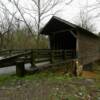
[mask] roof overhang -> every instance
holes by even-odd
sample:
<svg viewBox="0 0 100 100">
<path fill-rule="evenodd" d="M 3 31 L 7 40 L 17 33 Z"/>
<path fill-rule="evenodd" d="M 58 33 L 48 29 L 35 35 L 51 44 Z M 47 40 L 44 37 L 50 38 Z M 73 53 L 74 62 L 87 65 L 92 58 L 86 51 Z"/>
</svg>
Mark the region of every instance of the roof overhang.
<svg viewBox="0 0 100 100">
<path fill-rule="evenodd" d="M 62 19 L 55 16 L 53 16 L 49 21 L 45 26 L 43 26 L 45 27 L 40 30 L 40 34 L 49 35 L 51 34 L 63 32 L 75 30 L 73 31 L 80 31 L 78 32 L 83 33 L 90 36 L 100 38 L 100 37 L 96 35 L 93 33 L 91 33 L 91 32 L 76 25 Z"/>
<path fill-rule="evenodd" d="M 48 35 L 53 33 L 57 33 L 66 31 L 70 31 L 74 29 L 75 27 L 76 29 L 76 26 L 68 22 L 57 17 L 53 16 L 50 20 L 44 27 L 44 28 L 41 29 L 40 34 L 43 34 Z"/>
</svg>

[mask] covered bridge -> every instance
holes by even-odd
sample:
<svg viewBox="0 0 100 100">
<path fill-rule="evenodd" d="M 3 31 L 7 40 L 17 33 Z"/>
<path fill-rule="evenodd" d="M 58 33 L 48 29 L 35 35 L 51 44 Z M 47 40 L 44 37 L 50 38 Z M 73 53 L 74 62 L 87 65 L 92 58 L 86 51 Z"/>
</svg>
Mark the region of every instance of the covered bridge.
<svg viewBox="0 0 100 100">
<path fill-rule="evenodd" d="M 85 65 L 100 59 L 100 37 L 78 26 L 67 21 L 61 19 L 55 16 L 54 15 L 51 19 L 45 26 L 41 31 L 40 34 L 48 35 L 49 39 L 49 43 L 50 49 L 59 50 L 59 49 L 68 50 L 73 50 L 75 53 L 76 51 L 75 56 L 78 60 L 81 65 Z"/>
</svg>

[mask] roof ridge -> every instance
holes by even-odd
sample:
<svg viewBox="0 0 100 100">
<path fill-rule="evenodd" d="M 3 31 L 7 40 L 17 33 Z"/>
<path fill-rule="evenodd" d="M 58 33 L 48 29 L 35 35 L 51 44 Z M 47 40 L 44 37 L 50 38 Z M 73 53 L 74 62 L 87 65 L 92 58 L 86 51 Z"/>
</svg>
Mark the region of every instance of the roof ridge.
<svg viewBox="0 0 100 100">
<path fill-rule="evenodd" d="M 92 32 L 81 27 L 68 21 L 56 16 L 51 17 L 54 18 L 64 23 L 69 25 L 74 28 L 79 29 L 81 29 L 88 32 L 89 33 L 90 33 L 95 36 L 98 37 L 99 37 L 99 36 Z"/>
</svg>

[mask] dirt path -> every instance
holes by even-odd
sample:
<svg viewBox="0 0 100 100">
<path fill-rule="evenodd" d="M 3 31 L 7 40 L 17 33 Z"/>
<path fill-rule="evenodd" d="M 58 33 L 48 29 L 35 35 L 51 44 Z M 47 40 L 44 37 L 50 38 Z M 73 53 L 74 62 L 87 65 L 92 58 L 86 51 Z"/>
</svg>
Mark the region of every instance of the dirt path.
<svg viewBox="0 0 100 100">
<path fill-rule="evenodd" d="M 87 78 L 95 78 L 96 77 L 96 73 L 95 72 L 87 71 L 83 71 L 82 73 L 82 77 Z"/>
</svg>

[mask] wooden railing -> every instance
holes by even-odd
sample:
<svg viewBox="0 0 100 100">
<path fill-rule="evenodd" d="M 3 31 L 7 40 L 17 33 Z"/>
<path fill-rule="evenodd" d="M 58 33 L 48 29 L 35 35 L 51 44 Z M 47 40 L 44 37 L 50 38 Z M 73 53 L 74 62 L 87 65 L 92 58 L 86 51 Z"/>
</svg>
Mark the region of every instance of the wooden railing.
<svg viewBox="0 0 100 100">
<path fill-rule="evenodd" d="M 71 50 L 57 50 L 43 49 L 14 49 L 10 50 L 0 50 L 0 57 L 7 57 L 17 54 L 28 52 L 32 52 L 36 58 L 50 57 L 52 56 L 59 59 L 59 58 L 63 59 L 67 57 L 67 58 L 71 58 L 71 57 L 75 56 L 75 51 Z"/>
<path fill-rule="evenodd" d="M 69 50 L 58 50 L 42 49 L 26 49 L 22 50 L 1 50 L 0 52 L 0 56 L 4 58 L 0 59 L 0 68 L 4 67 L 8 67 L 12 65 L 16 65 L 16 70 L 18 70 L 18 69 L 22 71 L 23 74 L 22 68 L 24 65 L 22 67 L 22 64 L 29 63 L 31 63 L 32 66 L 35 66 L 36 63 L 47 62 L 47 61 L 51 63 L 50 64 L 46 66 L 59 65 L 60 65 L 72 60 L 75 58 L 75 51 Z M 20 72 L 19 70 L 18 72 Z"/>
<path fill-rule="evenodd" d="M 29 49 L 3 49 L 5 50 L 0 50 L 0 56 L 1 56 L 5 57 L 10 56 L 14 54 L 16 54 L 26 52 L 31 50 Z"/>
<path fill-rule="evenodd" d="M 49 61 L 52 63 L 59 62 L 57 61 L 62 61 L 70 59 L 73 59 L 75 56 L 75 51 L 69 50 L 58 50 L 42 49 L 26 49 L 22 50 L 4 50 L 0 51 L 0 55 L 2 58 L 0 61 L 0 67 L 4 67 L 4 64 L 6 67 L 6 61 L 8 66 L 12 64 L 16 64 L 15 63 L 17 60 L 24 61 L 24 63 L 26 63 L 31 62 L 33 65 L 37 63 Z M 8 64 L 9 63 L 11 64 Z"/>
<path fill-rule="evenodd" d="M 31 52 L 24 52 L 24 53 L 13 54 L 13 55 L 10 55 L 5 57 L 5 54 L 4 57 L 3 57 L 0 59 L 0 68 L 3 68 L 3 67 L 8 67 L 13 65 L 16 65 L 16 61 L 20 60 L 20 61 L 24 61 L 25 62 L 29 58 L 30 59 Z M 26 59 L 26 60 L 25 59 Z M 25 60 L 25 61 L 24 61 Z"/>
</svg>

